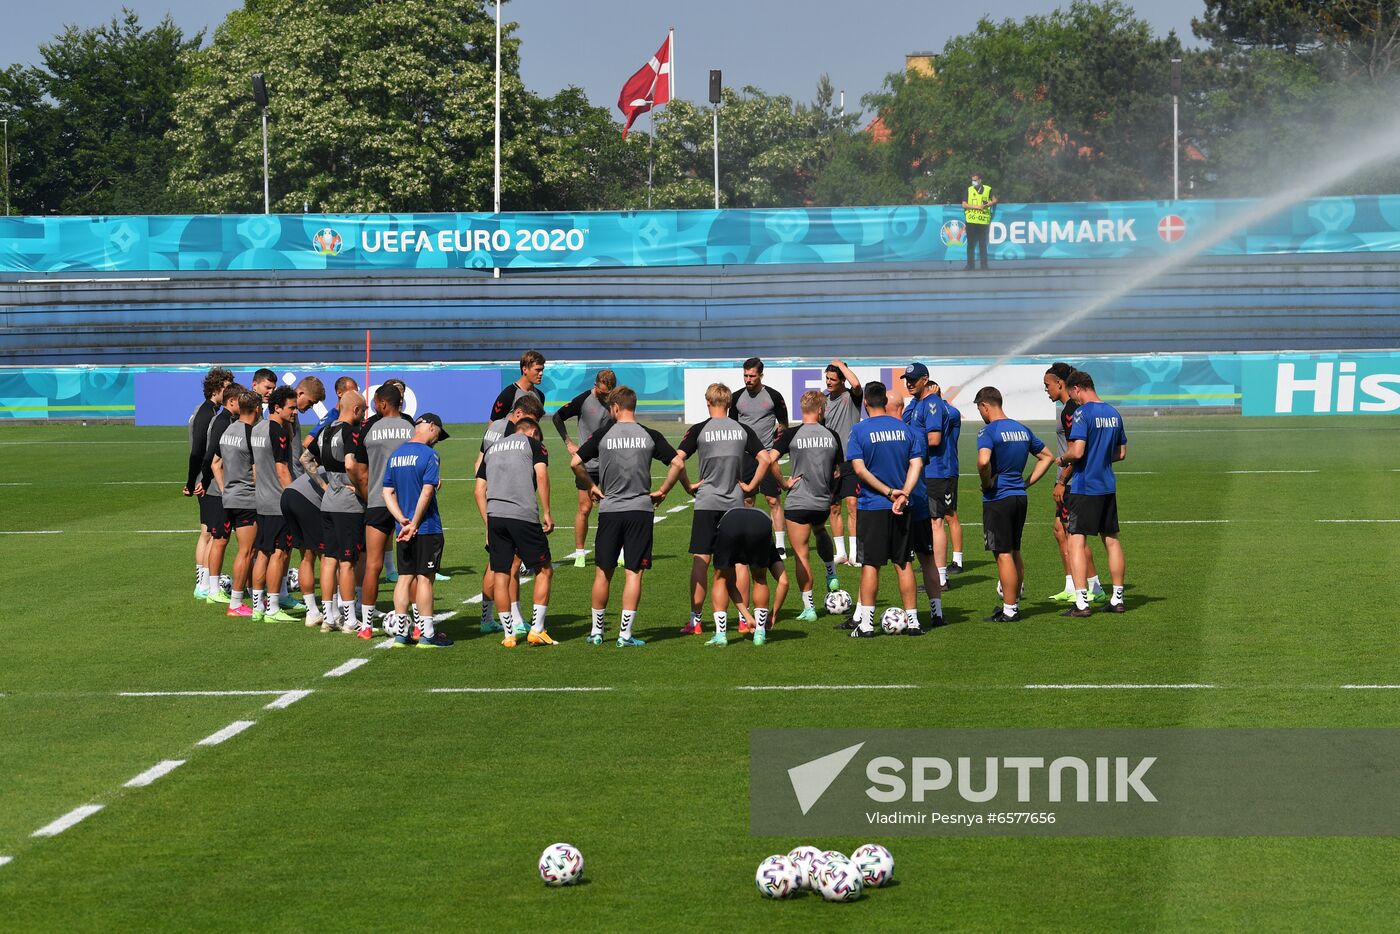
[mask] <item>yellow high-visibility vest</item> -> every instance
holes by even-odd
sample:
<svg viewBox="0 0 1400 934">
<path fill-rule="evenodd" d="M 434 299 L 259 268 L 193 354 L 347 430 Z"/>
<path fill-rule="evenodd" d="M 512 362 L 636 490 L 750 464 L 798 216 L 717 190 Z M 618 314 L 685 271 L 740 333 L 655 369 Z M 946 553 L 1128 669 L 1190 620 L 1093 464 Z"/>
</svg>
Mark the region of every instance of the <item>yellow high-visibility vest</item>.
<svg viewBox="0 0 1400 934">
<path fill-rule="evenodd" d="M 975 207 L 965 209 L 965 223 L 989 224 L 991 220 L 991 210 L 986 206 L 992 197 L 992 191 L 989 185 L 983 184 L 981 193 L 977 192 L 973 186 L 969 186 L 967 194 L 966 201 Z"/>
</svg>

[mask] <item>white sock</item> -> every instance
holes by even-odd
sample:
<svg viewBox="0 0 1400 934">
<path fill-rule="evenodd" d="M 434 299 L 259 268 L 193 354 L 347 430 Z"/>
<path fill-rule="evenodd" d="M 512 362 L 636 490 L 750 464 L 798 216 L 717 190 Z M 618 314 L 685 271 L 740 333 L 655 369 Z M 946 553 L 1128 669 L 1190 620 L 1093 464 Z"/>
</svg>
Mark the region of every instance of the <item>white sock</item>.
<svg viewBox="0 0 1400 934">
<path fill-rule="evenodd" d="M 848 548 L 848 555 L 850 560 L 854 561 L 858 553 L 857 548 L 857 539 L 855 535 L 848 536 L 849 543 Z"/>
<path fill-rule="evenodd" d="M 361 612 L 362 627 L 368 627 L 372 625 L 372 613 L 373 607 L 368 605 L 362 605 Z"/>
<path fill-rule="evenodd" d="M 872 621 L 874 608 L 873 605 L 869 606 L 857 604 L 855 616 L 854 618 L 858 628 L 863 631 L 869 631 L 873 629 Z"/>
<path fill-rule="evenodd" d="M 941 587 L 947 587 L 948 581 L 947 566 L 937 567 L 937 569 Z"/>
<path fill-rule="evenodd" d="M 841 536 L 834 536 L 835 554 L 835 559 L 838 561 L 846 557 L 846 545 L 845 538 Z"/>
<path fill-rule="evenodd" d="M 483 599 L 482 603 L 481 618 L 483 623 L 495 622 L 495 608 L 494 601 L 487 599 Z"/>
<path fill-rule="evenodd" d="M 543 605 L 537 603 L 533 605 L 533 615 L 531 631 L 537 633 L 542 633 L 545 629 L 545 619 L 547 611 L 547 605 Z"/>
<path fill-rule="evenodd" d="M 1004 598 L 1005 594 L 1004 594 L 1002 585 L 1000 581 L 998 580 L 996 588 L 996 592 L 998 596 Z"/>
<path fill-rule="evenodd" d="M 240 590 L 231 591 L 230 608 L 235 609 L 241 607 L 243 604 L 243 592 Z"/>
<path fill-rule="evenodd" d="M 952 563 L 956 565 L 963 565 L 963 552 L 959 551 L 954 551 L 952 555 Z"/>
<path fill-rule="evenodd" d="M 510 612 L 513 619 L 518 621 L 523 619 L 523 614 L 518 602 L 512 601 L 510 608 Z"/>
<path fill-rule="evenodd" d="M 1076 608 L 1081 609 L 1087 609 L 1089 605 L 1089 593 L 1088 588 L 1076 591 Z"/>
<path fill-rule="evenodd" d="M 346 631 L 351 631 L 354 627 L 355 619 L 354 604 L 349 602 L 342 602 L 341 607 L 341 628 Z"/>
<path fill-rule="evenodd" d="M 1088 587 L 1091 592 L 1096 594 L 1104 592 L 1103 591 L 1102 585 L 1098 576 L 1097 575 L 1090 578 L 1088 582 Z"/>
<path fill-rule="evenodd" d="M 1002 610 L 1004 617 L 1012 617 L 1018 614 L 1018 604 L 1008 604 L 1004 602 Z"/>
<path fill-rule="evenodd" d="M 605 615 L 605 609 L 591 609 L 591 625 L 590 634 L 601 637 L 604 633 Z"/>
<path fill-rule="evenodd" d="M 1112 594 L 1110 600 L 1111 603 L 1116 604 L 1121 604 L 1123 601 L 1123 586 L 1115 585 L 1112 588 Z"/>
<path fill-rule="evenodd" d="M 802 591 L 801 596 L 802 602 L 804 609 L 814 609 L 813 591 L 808 590 L 806 591 Z"/>
<path fill-rule="evenodd" d="M 908 625 L 913 628 L 921 628 L 918 616 L 918 612 L 917 608 L 909 608 L 905 610 L 906 621 Z"/>
<path fill-rule="evenodd" d="M 428 639 L 432 639 L 435 635 L 435 629 L 434 622 L 430 614 L 425 616 L 418 614 L 415 605 L 414 610 L 414 618 L 419 626 L 421 638 Z"/>
<path fill-rule="evenodd" d="M 196 566 L 196 589 L 203 592 L 207 592 L 208 573 L 206 568 L 202 566 Z"/>
<path fill-rule="evenodd" d="M 252 592 L 252 607 L 255 612 L 263 612 L 265 605 L 265 591 L 255 589 Z"/>
<path fill-rule="evenodd" d="M 624 641 L 632 639 L 632 631 L 637 611 L 624 609 L 621 614 L 620 633 L 619 638 Z"/>
<path fill-rule="evenodd" d="M 1067 592 L 1073 593 L 1075 590 L 1074 580 L 1072 575 L 1068 574 L 1065 577 L 1065 585 L 1064 590 Z"/>
<path fill-rule="evenodd" d="M 702 615 L 701 611 L 693 611 L 691 615 L 691 622 L 693 626 L 700 626 L 702 622 Z"/>
<path fill-rule="evenodd" d="M 303 593 L 302 597 L 309 613 L 318 613 L 320 612 L 315 594 Z"/>
<path fill-rule="evenodd" d="M 930 611 L 933 616 L 942 616 L 943 609 L 941 597 L 930 598 Z"/>
<path fill-rule="evenodd" d="M 514 620 L 510 611 L 504 611 L 499 616 L 499 622 L 503 628 L 505 636 L 512 636 L 514 632 Z"/>
<path fill-rule="evenodd" d="M 783 530 L 776 532 L 776 544 L 779 549 L 785 549 L 786 543 L 786 534 Z"/>
<path fill-rule="evenodd" d="M 727 633 L 727 612 L 720 612 L 718 611 L 713 614 L 714 625 L 716 634 L 722 635 Z"/>
<path fill-rule="evenodd" d="M 767 628 L 769 613 L 767 608 L 760 607 L 754 610 L 755 623 L 757 627 Z"/>
<path fill-rule="evenodd" d="M 274 614 L 280 611 L 281 599 L 281 595 L 277 593 L 271 593 L 267 595 L 267 613 Z"/>
</svg>

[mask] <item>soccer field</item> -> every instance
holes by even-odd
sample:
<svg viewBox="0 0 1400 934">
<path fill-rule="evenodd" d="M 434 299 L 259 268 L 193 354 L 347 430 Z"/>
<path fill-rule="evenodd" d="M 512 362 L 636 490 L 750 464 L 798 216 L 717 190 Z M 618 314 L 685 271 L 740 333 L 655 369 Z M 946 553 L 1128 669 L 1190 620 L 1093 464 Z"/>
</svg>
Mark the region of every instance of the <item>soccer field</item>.
<svg viewBox="0 0 1400 934">
<path fill-rule="evenodd" d="M 621 574 L 615 585 L 604 646 L 585 644 L 592 567 L 557 569 L 549 629 L 561 646 L 507 650 L 477 630 L 483 534 L 467 481 L 483 426 L 454 426 L 442 452 L 448 581 L 437 586 L 437 610 L 459 614 L 439 627 L 459 641 L 445 652 L 390 652 L 342 634 L 239 620 L 191 599 L 197 505 L 179 494 L 187 454 L 184 429 L 32 426 L 0 430 L 0 929 L 87 930 L 494 928 L 672 929 L 861 927 L 910 929 L 1390 928 L 1400 907 L 1400 842 L 1392 838 L 925 838 L 762 838 L 748 834 L 748 732 L 755 727 L 1400 727 L 1400 691 L 1355 687 L 1400 684 L 1393 590 L 1400 543 L 1400 420 L 1384 417 L 1247 420 L 1234 416 L 1128 417 L 1129 457 L 1118 472 L 1129 612 L 1069 621 L 1045 598 L 1064 584 L 1052 534 L 1049 483 L 1031 489 L 1024 620 L 1007 625 L 980 622 L 998 603 L 972 478 L 963 478 L 967 568 L 944 597 L 949 625 L 921 639 L 850 640 L 827 618 L 801 625 L 795 586 L 768 644 L 711 648 L 676 631 L 687 617 L 689 498 L 678 488 L 663 505 L 637 627 L 645 648 L 615 649 Z M 863 842 L 882 842 L 895 853 L 897 882 L 848 905 L 759 899 L 751 880 L 761 858 L 808 842 L 848 852 Z M 535 874 L 539 851 L 561 839 L 579 846 L 587 860 L 586 885 L 548 890 Z M 574 489 L 562 447 L 549 431 L 557 559 L 572 551 Z M 962 436 L 962 464 L 975 465 L 973 425 Z M 82 806 L 102 807 L 75 824 L 55 823 Z M 854 592 L 856 570 L 841 568 L 843 587 Z M 887 575 L 879 607 L 895 596 Z M 674 442 L 680 424 L 658 425 Z"/>
</svg>

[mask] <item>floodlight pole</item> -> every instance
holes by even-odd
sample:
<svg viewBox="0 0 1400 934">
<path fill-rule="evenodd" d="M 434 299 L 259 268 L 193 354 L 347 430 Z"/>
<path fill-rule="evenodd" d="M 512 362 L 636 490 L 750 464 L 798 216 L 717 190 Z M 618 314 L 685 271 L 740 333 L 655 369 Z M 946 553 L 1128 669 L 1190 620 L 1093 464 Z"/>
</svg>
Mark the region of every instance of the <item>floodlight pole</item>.
<svg viewBox="0 0 1400 934">
<path fill-rule="evenodd" d="M 501 18 L 501 0 L 496 0 L 495 7 L 495 92 L 494 115 L 494 193 L 493 210 L 498 216 L 501 211 L 501 45 L 502 41 Z M 500 267 L 493 264 L 493 278 L 500 278 L 501 274 Z"/>
<path fill-rule="evenodd" d="M 1180 196 L 1179 189 L 1179 96 L 1181 84 L 1181 59 L 1172 59 L 1171 64 L 1171 80 L 1173 119 L 1173 131 L 1172 135 L 1173 149 L 1173 201 L 1179 200 Z"/>
<path fill-rule="evenodd" d="M 263 107 L 261 112 L 263 152 L 264 196 L 264 214 L 270 214 L 270 194 L 269 171 L 268 138 L 268 125 L 267 108 Z"/>
<path fill-rule="evenodd" d="M 8 119 L 0 119 L 0 124 L 3 124 L 4 174 L 5 214 L 6 217 L 10 216 L 10 178 L 8 152 Z"/>
</svg>

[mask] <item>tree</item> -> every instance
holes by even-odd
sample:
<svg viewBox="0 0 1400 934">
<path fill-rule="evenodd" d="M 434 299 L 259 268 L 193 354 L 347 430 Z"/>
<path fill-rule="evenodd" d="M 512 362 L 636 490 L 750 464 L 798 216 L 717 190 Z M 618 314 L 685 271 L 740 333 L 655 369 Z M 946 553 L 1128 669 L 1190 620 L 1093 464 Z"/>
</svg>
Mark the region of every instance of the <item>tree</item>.
<svg viewBox="0 0 1400 934">
<path fill-rule="evenodd" d="M 168 16 L 152 29 L 143 29 L 136 14 L 126 10 L 107 25 L 83 30 L 70 26 L 51 43 L 40 45 L 40 67 L 13 66 L 0 74 L 0 114 L 11 121 L 13 204 L 26 213 L 102 214 L 159 212 L 166 206 L 165 187 L 172 150 L 165 137 L 171 126 L 173 98 L 186 77 L 183 56 L 199 46 L 201 34 L 187 40 Z"/>
<path fill-rule="evenodd" d="M 1400 61 L 1400 0 L 1206 0 L 1205 15 L 1192 21 L 1194 34 L 1219 48 L 1227 45 L 1246 50 L 1271 49 L 1297 55 L 1321 51 L 1329 54 L 1318 61 L 1332 64 L 1345 76 L 1358 75 L 1374 83 L 1391 76 Z"/>
<path fill-rule="evenodd" d="M 549 99 L 536 100 L 533 106 L 541 136 L 537 168 L 537 185 L 531 205 L 540 210 L 577 211 L 633 209 L 645 206 L 646 166 L 645 150 L 622 139 L 620 126 L 606 109 L 590 105 L 582 90 L 570 86 Z"/>
<path fill-rule="evenodd" d="M 1076 0 L 1065 11 L 996 23 L 983 18 L 973 33 L 950 39 L 937 60 L 937 74 L 898 73 L 888 77 L 884 92 L 865 99 L 889 132 L 887 171 L 905 180 L 905 200 L 959 202 L 972 170 L 982 171 L 1004 199 L 1023 201 L 1161 197 L 1170 193 L 1171 139 L 1163 116 L 1169 113 L 1169 60 L 1183 55 L 1177 37 L 1155 38 L 1148 25 L 1117 0 L 1097 4 Z"/>
<path fill-rule="evenodd" d="M 179 97 L 172 135 L 177 154 L 171 185 L 189 210 L 225 212 L 261 210 L 262 151 L 259 115 L 248 85 L 251 73 L 264 72 L 269 90 L 272 210 L 298 213 L 306 203 L 312 210 L 344 212 L 429 211 L 491 211 L 493 204 L 494 21 L 483 0 L 344 0 L 334 3 L 303 3 L 296 0 L 248 0 L 217 28 L 210 47 L 189 57 L 192 81 Z M 533 206 L 540 131 L 532 119 L 532 101 L 518 77 L 519 44 L 509 23 L 502 44 L 502 204 L 505 210 Z"/>
</svg>

